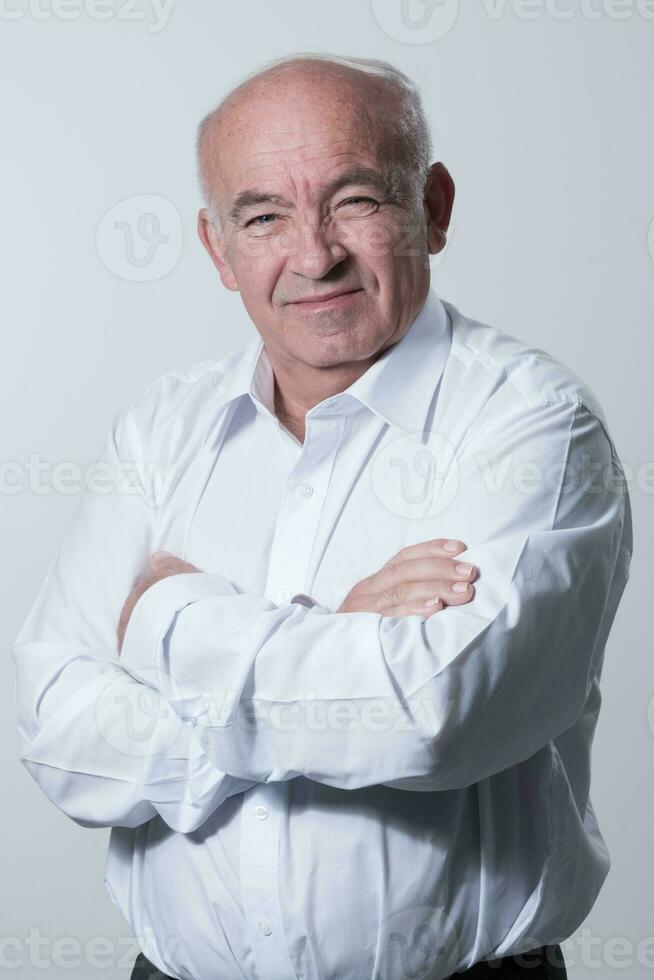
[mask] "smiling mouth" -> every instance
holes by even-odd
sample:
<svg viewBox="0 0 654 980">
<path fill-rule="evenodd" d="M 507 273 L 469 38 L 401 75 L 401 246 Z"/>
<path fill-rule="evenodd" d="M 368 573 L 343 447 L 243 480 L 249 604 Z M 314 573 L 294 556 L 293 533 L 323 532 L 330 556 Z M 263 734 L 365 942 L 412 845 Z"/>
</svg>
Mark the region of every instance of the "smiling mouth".
<svg viewBox="0 0 654 980">
<path fill-rule="evenodd" d="M 348 302 L 354 295 L 362 291 L 359 287 L 358 289 L 328 293 L 322 296 L 318 295 L 294 301 L 290 304 L 309 308 L 326 308 Z"/>
</svg>

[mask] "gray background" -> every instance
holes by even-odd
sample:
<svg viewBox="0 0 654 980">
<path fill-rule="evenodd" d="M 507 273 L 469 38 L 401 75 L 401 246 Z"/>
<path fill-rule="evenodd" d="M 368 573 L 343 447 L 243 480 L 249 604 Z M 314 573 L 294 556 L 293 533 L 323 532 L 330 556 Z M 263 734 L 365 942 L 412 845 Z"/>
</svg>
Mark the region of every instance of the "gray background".
<svg viewBox="0 0 654 980">
<path fill-rule="evenodd" d="M 237 295 L 225 291 L 194 233 L 198 196 L 194 173 L 194 137 L 197 121 L 233 81 L 271 57 L 306 48 L 385 58 L 407 71 L 421 85 L 435 138 L 435 157 L 448 165 L 458 188 L 450 244 L 434 268 L 434 288 L 459 309 L 548 350 L 583 376 L 601 399 L 623 462 L 630 468 L 636 540 L 632 574 L 608 644 L 603 683 L 604 701 L 595 743 L 592 798 L 612 856 L 612 870 L 592 914 L 565 947 L 571 977 L 650 976 L 654 970 L 651 827 L 654 690 L 649 639 L 643 628 L 652 598 L 648 562 L 652 544 L 651 333 L 654 286 L 654 145 L 650 104 L 654 78 L 654 3 L 558 0 L 558 5 L 480 0 L 457 9 L 455 0 L 443 0 L 423 27 L 415 25 L 428 10 L 417 0 L 405 24 L 400 1 L 356 2 L 175 3 L 165 24 L 150 0 L 112 0 L 98 9 L 86 0 L 4 0 L 0 5 L 1 83 L 4 98 L 1 318 L 4 344 L 0 368 L 0 461 L 23 467 L 33 453 L 53 467 L 64 461 L 86 467 L 94 458 L 110 418 L 161 373 L 175 366 L 226 352 L 255 334 Z M 102 874 L 109 831 L 80 829 L 49 802 L 17 760 L 13 667 L 8 653 L 78 500 L 76 492 L 62 493 L 53 477 L 40 493 L 25 480 L 18 493 L 0 492 L 0 531 L 3 541 L 1 702 L 4 805 L 0 811 L 1 860 L 0 971 L 16 977 L 127 977 L 135 952 L 129 930 L 103 890 Z M 140 214 L 154 212 L 167 239 L 147 262 L 149 243 L 135 234 L 132 259 L 125 250 Z M 105 939 L 96 970 L 87 942 Z M 125 221 L 132 230 L 109 234 L 115 220 Z M 67 938 L 80 943 L 79 966 Z"/>
</svg>

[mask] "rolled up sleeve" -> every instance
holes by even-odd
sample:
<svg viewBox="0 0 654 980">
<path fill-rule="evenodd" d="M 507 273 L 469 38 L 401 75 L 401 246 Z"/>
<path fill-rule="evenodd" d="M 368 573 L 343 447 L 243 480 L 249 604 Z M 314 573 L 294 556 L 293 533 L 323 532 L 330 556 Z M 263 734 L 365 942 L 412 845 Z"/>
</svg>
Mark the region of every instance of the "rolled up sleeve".
<svg viewBox="0 0 654 980">
<path fill-rule="evenodd" d="M 116 415 L 106 435 L 101 455 L 13 648 L 20 759 L 48 798 L 74 821 L 86 827 L 136 826 L 159 814 L 172 829 L 187 832 L 197 828 L 226 797 L 254 785 L 218 771 L 203 750 L 192 726 L 184 722 L 161 693 L 155 676 L 144 672 L 136 679 L 117 655 L 116 629 L 122 606 L 138 577 L 146 571 L 150 552 L 155 549 L 156 508 L 163 480 L 153 480 L 154 469 L 144 461 L 140 434 L 129 410 Z M 220 575 L 192 574 L 203 583 L 201 594 L 235 593 L 234 587 Z M 178 586 L 184 587 L 184 575 L 177 576 Z"/>
</svg>

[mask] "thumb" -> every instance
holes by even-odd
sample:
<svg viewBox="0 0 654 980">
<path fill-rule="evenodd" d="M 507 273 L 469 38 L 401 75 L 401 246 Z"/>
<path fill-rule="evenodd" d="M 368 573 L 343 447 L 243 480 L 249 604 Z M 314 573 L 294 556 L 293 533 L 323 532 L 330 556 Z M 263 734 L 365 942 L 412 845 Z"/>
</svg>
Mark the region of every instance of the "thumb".
<svg viewBox="0 0 654 980">
<path fill-rule="evenodd" d="M 155 551 L 150 558 L 150 565 L 155 570 L 168 563 L 171 559 L 175 560 L 175 556 L 168 552 L 164 551 Z"/>
</svg>

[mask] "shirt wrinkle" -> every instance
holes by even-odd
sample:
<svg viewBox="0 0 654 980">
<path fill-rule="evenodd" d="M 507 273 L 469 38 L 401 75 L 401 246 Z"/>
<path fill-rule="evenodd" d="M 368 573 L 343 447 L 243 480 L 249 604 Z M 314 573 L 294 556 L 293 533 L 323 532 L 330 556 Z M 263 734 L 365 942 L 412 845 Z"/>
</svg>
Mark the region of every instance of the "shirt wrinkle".
<svg viewBox="0 0 654 980">
<path fill-rule="evenodd" d="M 611 861 L 588 794 L 594 728 L 584 708 L 599 682 L 607 638 L 629 574 L 633 535 L 626 479 L 600 406 L 583 381 L 549 355 L 463 313 L 431 292 L 403 337 L 344 391 L 310 410 L 304 442 L 274 438 L 274 374 L 260 335 L 224 356 L 194 362 L 159 376 L 112 419 L 102 447 L 102 460 L 116 467 L 139 462 L 140 492 L 85 493 L 14 645 L 21 761 L 50 801 L 82 827 L 111 827 L 105 874 L 106 889 L 155 966 L 171 975 L 214 980 L 217 970 L 249 980 L 402 979 L 419 956 L 431 980 L 442 980 L 480 960 L 518 953 L 568 936 L 591 910 Z M 403 548 L 435 538 L 460 539 L 478 572 L 473 600 L 427 617 L 337 612 L 352 586 L 371 576 Z M 118 655 L 115 617 L 153 550 L 168 550 L 199 569 L 158 581 L 136 602 Z M 562 491 L 586 452 L 622 480 L 622 492 Z M 557 468 L 556 480 L 536 479 L 528 490 L 516 477 L 521 465 Z"/>
</svg>

